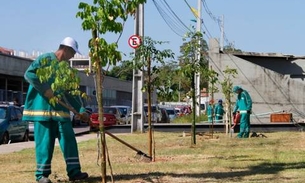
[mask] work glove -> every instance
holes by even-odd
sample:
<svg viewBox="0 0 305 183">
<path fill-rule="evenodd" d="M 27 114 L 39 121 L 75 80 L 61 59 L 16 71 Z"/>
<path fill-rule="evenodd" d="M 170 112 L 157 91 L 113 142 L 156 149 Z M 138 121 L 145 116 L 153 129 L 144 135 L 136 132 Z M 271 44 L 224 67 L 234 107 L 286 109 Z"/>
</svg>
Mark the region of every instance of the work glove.
<svg viewBox="0 0 305 183">
<path fill-rule="evenodd" d="M 79 114 L 81 115 L 81 119 L 83 122 L 87 122 L 88 123 L 90 119 L 90 117 L 88 113 L 86 112 Z"/>
<path fill-rule="evenodd" d="M 44 96 L 49 99 L 53 98 L 54 97 L 54 93 L 53 93 L 52 89 L 48 89 L 44 92 Z"/>
<path fill-rule="evenodd" d="M 86 112 L 82 112 L 84 113 L 77 114 L 75 115 L 75 119 L 78 120 L 80 120 L 84 122 L 89 122 L 90 118 L 89 114 Z"/>
</svg>

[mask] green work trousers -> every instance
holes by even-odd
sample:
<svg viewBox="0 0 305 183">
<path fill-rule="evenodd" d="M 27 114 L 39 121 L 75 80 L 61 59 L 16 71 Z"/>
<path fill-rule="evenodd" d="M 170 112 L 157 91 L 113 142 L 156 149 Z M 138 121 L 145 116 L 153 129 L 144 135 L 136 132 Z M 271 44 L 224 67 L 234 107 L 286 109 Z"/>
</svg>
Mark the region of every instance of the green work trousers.
<svg viewBox="0 0 305 183">
<path fill-rule="evenodd" d="M 239 138 L 249 138 L 250 130 L 250 114 L 246 113 L 241 113 L 240 116 L 241 114 L 240 123 L 240 131 L 237 136 Z"/>
<path fill-rule="evenodd" d="M 39 180 L 42 176 L 47 177 L 51 174 L 51 164 L 54 148 L 55 143 L 55 139 L 58 138 L 59 144 L 65 160 L 66 166 L 67 176 L 72 177 L 79 173 L 81 170 L 79 159 L 77 144 L 74 131 L 71 122 L 44 121 L 38 121 L 34 123 L 34 133 L 36 153 L 36 163 L 37 168 L 35 174 L 37 180 Z"/>
</svg>

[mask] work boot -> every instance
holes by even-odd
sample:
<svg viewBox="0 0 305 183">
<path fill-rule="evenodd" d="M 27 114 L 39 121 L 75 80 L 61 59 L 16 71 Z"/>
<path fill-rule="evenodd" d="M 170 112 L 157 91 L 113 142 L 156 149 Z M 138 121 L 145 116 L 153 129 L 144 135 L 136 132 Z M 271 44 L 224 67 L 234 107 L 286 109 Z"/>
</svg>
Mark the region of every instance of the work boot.
<svg viewBox="0 0 305 183">
<path fill-rule="evenodd" d="M 79 172 L 79 173 L 72 177 L 69 177 L 69 181 L 83 180 L 84 179 L 88 178 L 88 173 L 84 172 Z"/>
<path fill-rule="evenodd" d="M 39 179 L 38 182 L 39 183 L 52 183 L 50 179 L 46 177 L 43 177 Z"/>
</svg>

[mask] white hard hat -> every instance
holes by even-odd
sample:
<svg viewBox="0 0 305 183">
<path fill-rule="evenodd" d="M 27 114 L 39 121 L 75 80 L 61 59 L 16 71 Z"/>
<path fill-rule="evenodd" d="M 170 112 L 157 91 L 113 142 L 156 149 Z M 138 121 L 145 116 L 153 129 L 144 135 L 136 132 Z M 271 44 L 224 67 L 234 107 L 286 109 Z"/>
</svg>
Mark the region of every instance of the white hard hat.
<svg viewBox="0 0 305 183">
<path fill-rule="evenodd" d="M 60 45 L 68 46 L 69 47 L 73 48 L 73 50 L 77 53 L 81 54 L 78 49 L 78 45 L 77 41 L 70 37 L 66 37 L 61 43 Z"/>
</svg>

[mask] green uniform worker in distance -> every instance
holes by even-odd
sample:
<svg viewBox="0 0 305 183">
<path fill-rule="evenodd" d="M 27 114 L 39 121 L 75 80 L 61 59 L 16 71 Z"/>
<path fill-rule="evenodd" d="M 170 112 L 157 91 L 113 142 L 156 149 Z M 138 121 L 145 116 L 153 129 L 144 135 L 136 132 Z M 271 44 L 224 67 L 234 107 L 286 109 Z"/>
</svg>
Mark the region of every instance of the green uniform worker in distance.
<svg viewBox="0 0 305 183">
<path fill-rule="evenodd" d="M 210 100 L 207 108 L 207 112 L 208 122 L 211 123 L 212 123 L 214 114 L 213 112 L 213 108 L 214 102 L 213 100 Z"/>
<path fill-rule="evenodd" d="M 234 86 L 233 88 L 233 92 L 237 94 L 237 97 L 236 104 L 233 111 L 233 115 L 237 113 L 235 112 L 239 112 L 241 117 L 240 120 L 240 131 L 237 136 L 239 138 L 247 138 L 249 137 L 250 129 L 250 116 L 252 109 L 252 100 L 248 92 L 240 87 L 241 86 Z"/>
<path fill-rule="evenodd" d="M 214 111 L 215 117 L 215 122 L 218 123 L 222 123 L 223 121 L 223 117 L 225 110 L 224 112 L 223 106 L 223 102 L 220 98 L 218 101 L 218 103 L 215 107 Z"/>
<path fill-rule="evenodd" d="M 42 67 L 41 62 L 46 59 L 51 62 L 53 60 L 58 60 L 58 63 L 62 61 L 67 61 L 73 57 L 77 51 L 79 54 L 77 41 L 70 37 L 66 37 L 61 43 L 57 51 L 53 53 L 47 53 L 42 55 L 35 59 L 26 71 L 24 75 L 25 79 L 30 84 L 28 90 L 24 107 L 23 120 L 30 121 L 34 121 L 34 132 L 36 156 L 36 170 L 35 174 L 37 183 L 50 183 L 51 181 L 48 177 L 51 173 L 51 162 L 53 154 L 55 142 L 55 139 L 58 138 L 61 150 L 63 154 L 66 165 L 66 170 L 70 181 L 79 180 L 87 178 L 88 174 L 84 172 L 81 172 L 81 168 L 79 160 L 78 149 L 77 144 L 70 117 L 70 113 L 68 109 L 58 104 L 54 106 L 49 103 L 49 99 L 53 97 L 56 91 L 52 91 L 51 86 L 54 80 L 54 77 L 49 78 L 48 82 L 41 83 L 36 73 L 37 69 Z M 80 97 L 73 96 L 67 93 L 63 97 L 65 103 L 71 106 L 82 115 L 85 109 L 81 104 Z"/>
</svg>

